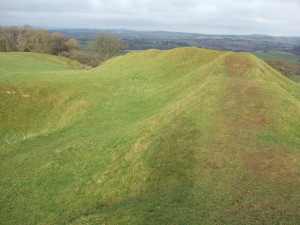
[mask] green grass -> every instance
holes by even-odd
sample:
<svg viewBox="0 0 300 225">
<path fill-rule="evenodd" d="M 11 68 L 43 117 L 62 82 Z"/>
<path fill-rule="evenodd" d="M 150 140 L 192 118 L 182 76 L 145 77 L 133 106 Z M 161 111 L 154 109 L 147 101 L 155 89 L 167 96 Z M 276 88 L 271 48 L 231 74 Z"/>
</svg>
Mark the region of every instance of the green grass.
<svg viewBox="0 0 300 225">
<path fill-rule="evenodd" d="M 276 50 L 271 50 L 265 51 L 259 50 L 251 53 L 263 60 L 266 60 L 270 58 L 278 58 L 286 60 L 291 62 L 296 63 L 299 65 L 300 65 L 300 56 L 296 55 L 292 53 Z"/>
<path fill-rule="evenodd" d="M 14 53 L 5 53 L 1 52 L 0 55 L 0 61 L 1 65 L 0 70 L 1 73 L 10 72 L 29 72 L 52 71 L 58 71 L 70 69 L 74 69 L 77 70 L 81 68 L 80 63 L 61 57 L 36 53 L 20 53 L 22 52 Z"/>
<path fill-rule="evenodd" d="M 1 89 L 0 94 L 1 126 L 0 215 L 0 224 L 248 224 L 297 224 L 299 220 L 300 130 L 300 88 L 298 84 L 287 79 L 252 54 L 215 51 L 195 48 L 180 48 L 167 51 L 150 50 L 142 52 L 134 52 L 114 58 L 91 70 L 56 70 L 56 66 L 38 70 L 30 65 L 25 65 L 26 70 L 18 71 L 12 66 L 0 71 Z M 16 57 L 0 61 L 16 65 L 20 63 Z"/>
</svg>

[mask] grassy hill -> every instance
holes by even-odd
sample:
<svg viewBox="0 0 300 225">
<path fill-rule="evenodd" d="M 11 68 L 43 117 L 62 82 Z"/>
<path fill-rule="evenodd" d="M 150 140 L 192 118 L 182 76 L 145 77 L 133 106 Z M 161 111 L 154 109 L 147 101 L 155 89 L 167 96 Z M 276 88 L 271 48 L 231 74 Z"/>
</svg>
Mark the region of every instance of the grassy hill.
<svg viewBox="0 0 300 225">
<path fill-rule="evenodd" d="M 6 72 L 30 72 L 53 71 L 58 71 L 68 69 L 81 69 L 80 63 L 67 59 L 67 58 L 50 55 L 42 54 L 38 53 L 22 52 L 0 52 L 0 60 L 1 64 L 0 71 L 1 73 Z"/>
<path fill-rule="evenodd" d="M 0 64 L 11 64 L 0 71 L 0 113 L 1 165 L 0 224 L 7 224 L 295 224 L 299 223 L 300 181 L 300 86 L 284 77 L 258 58 L 250 54 L 208 50 L 193 48 L 180 48 L 167 51 L 149 50 L 142 52 L 133 52 L 110 60 L 92 70 L 70 70 L 50 60 L 46 66 L 32 67 L 30 56 L 22 55 L 22 59 L 6 54 L 1 54 Z M 26 64 L 20 69 L 15 68 L 21 63 Z"/>
</svg>

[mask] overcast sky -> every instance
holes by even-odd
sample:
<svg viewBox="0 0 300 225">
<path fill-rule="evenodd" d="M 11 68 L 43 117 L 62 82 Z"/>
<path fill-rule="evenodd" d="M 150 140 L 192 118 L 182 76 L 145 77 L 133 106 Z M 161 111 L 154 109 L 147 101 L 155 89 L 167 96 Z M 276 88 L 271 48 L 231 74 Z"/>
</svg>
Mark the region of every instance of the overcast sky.
<svg viewBox="0 0 300 225">
<path fill-rule="evenodd" d="M 0 0 L 0 25 L 13 25 L 20 26 L 26 24 L 36 27 L 71 28 L 97 28 L 102 29 L 113 28 L 124 28 L 138 30 L 160 30 L 215 34 L 251 34 L 286 35 L 300 36 L 300 0 Z"/>
</svg>

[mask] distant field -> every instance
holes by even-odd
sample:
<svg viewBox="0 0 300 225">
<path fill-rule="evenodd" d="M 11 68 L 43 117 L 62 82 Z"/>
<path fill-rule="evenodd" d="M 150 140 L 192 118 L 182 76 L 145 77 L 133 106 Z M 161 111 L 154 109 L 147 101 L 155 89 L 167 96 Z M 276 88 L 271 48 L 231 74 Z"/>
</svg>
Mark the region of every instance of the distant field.
<svg viewBox="0 0 300 225">
<path fill-rule="evenodd" d="M 106 32 L 119 37 L 126 41 L 129 49 L 162 49 L 173 49 L 179 47 L 197 46 L 206 49 L 210 49 L 225 50 L 241 52 L 252 52 L 256 50 L 262 50 L 267 49 L 272 45 L 274 49 L 285 50 L 292 50 L 295 46 L 300 45 L 300 37 L 278 37 L 262 35 L 214 35 L 191 33 L 156 31 L 137 31 L 122 29 L 115 30 L 77 29 L 60 29 L 58 30 L 53 30 L 50 32 L 60 32 L 70 38 L 75 38 L 82 43 L 86 43 L 100 32 Z"/>
<path fill-rule="evenodd" d="M 252 54 L 253 54 L 260 58 L 264 60 L 275 57 L 275 58 L 279 58 L 283 59 L 296 63 L 300 65 L 300 56 L 287 52 L 276 50 L 270 50 L 266 51 L 260 51 L 252 52 Z"/>
<path fill-rule="evenodd" d="M 7 225 L 51 224 L 94 225 L 102 224 L 115 225 L 138 224 L 145 225 L 169 224 L 238 225 L 298 225 L 300 216 L 300 113 L 300 86 L 277 72 L 264 62 L 251 54 L 209 50 L 192 47 L 174 49 L 167 51 L 151 50 L 129 53 L 109 60 L 92 70 L 80 70 L 77 63 L 60 57 L 37 54 L 0 53 L 0 224 Z"/>
</svg>

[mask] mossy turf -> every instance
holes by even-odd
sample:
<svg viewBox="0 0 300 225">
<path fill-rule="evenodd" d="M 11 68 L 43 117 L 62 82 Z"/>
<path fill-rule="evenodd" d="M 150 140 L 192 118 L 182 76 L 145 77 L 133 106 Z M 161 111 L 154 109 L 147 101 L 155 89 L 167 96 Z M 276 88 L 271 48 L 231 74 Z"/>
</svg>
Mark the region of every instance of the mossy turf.
<svg viewBox="0 0 300 225">
<path fill-rule="evenodd" d="M 58 70 L 59 65 L 50 61 L 44 70 L 28 64 L 16 71 L 14 66 L 20 63 L 18 57 L 1 54 L 0 64 L 7 63 L 11 65 L 0 71 L 0 120 L 1 194 L 0 224 L 7 224 L 240 224 L 298 224 L 300 216 L 299 210 L 300 204 L 300 86 L 284 77 L 252 54 L 217 51 L 194 48 L 179 48 L 166 51 L 150 50 L 132 53 L 111 59 L 100 66 L 89 71 L 64 68 Z"/>
</svg>

